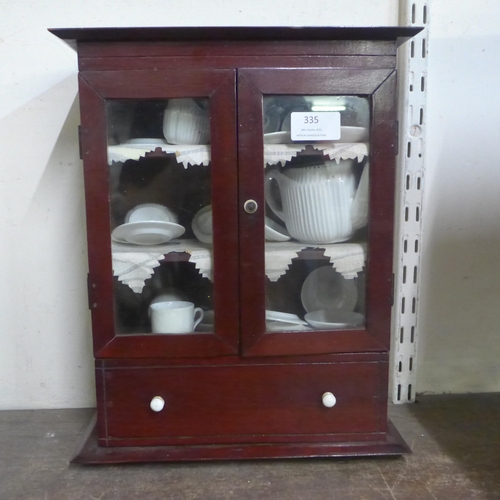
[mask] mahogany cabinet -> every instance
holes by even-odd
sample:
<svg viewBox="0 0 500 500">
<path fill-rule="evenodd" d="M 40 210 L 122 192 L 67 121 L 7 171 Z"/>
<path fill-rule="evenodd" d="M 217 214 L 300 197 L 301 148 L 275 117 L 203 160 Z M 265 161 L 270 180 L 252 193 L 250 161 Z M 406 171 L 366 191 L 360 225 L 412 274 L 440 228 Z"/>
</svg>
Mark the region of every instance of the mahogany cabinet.
<svg viewBox="0 0 500 500">
<path fill-rule="evenodd" d="M 97 414 L 74 461 L 84 463 L 401 454 L 409 450 L 387 418 L 387 389 L 393 283 L 392 262 L 396 155 L 397 151 L 396 54 L 398 43 L 418 32 L 418 28 L 99 28 L 50 30 L 60 38 L 77 43 L 81 118 L 80 145 L 85 177 L 89 264 L 88 282 L 96 369 Z"/>
</svg>

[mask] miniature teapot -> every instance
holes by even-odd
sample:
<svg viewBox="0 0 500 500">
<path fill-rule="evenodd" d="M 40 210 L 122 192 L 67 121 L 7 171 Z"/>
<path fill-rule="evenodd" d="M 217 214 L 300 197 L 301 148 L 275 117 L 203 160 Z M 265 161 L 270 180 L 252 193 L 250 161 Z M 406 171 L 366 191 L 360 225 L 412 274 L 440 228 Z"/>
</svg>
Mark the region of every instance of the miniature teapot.
<svg viewBox="0 0 500 500">
<path fill-rule="evenodd" d="M 356 186 L 356 178 L 353 168 L 353 160 L 341 160 L 338 164 L 332 160 L 320 165 L 289 169 L 283 172 L 274 169 L 268 173 L 265 185 L 265 197 L 270 208 L 286 225 L 288 231 L 292 237 L 304 243 L 323 244 L 345 241 L 351 238 L 356 230 L 366 225 L 368 218 L 369 184 L 369 168 L 367 163 L 364 168 L 358 186 Z M 273 179 L 277 183 L 281 196 L 282 206 L 280 207 L 273 194 L 271 187 Z"/>
</svg>

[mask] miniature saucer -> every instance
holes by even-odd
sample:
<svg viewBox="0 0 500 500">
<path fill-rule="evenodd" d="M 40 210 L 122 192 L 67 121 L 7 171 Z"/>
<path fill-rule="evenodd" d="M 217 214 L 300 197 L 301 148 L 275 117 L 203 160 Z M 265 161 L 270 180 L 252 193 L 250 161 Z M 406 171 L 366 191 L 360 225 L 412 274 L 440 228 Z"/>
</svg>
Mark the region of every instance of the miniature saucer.
<svg viewBox="0 0 500 500">
<path fill-rule="evenodd" d="M 364 317 L 362 314 L 350 311 L 338 310 L 319 310 L 317 311 L 310 312 L 305 315 L 306 320 L 313 328 L 326 330 L 333 329 L 339 329 L 352 328 L 363 325 Z"/>
<path fill-rule="evenodd" d="M 192 221 L 191 225 L 193 232 L 198 240 L 204 243 L 210 244 L 213 242 L 212 221 L 212 209 L 211 205 L 208 205 L 199 210 L 195 215 Z"/>
<path fill-rule="evenodd" d="M 273 220 L 266 216 L 265 219 L 265 239 L 269 241 L 281 242 L 288 241 L 292 238 L 291 237 L 286 229 L 282 226 L 277 223 Z"/>
<path fill-rule="evenodd" d="M 291 143 L 291 132 L 287 131 L 280 131 L 274 132 L 264 134 L 264 144 L 287 144 Z"/>
<path fill-rule="evenodd" d="M 294 314 L 277 311 L 266 310 L 266 321 L 280 322 L 298 325 L 306 325 L 308 322 L 301 320 L 298 316 Z"/>
<path fill-rule="evenodd" d="M 164 139 L 156 138 L 134 138 L 128 140 L 121 145 L 127 146 L 128 145 L 137 147 L 158 146 L 162 146 L 168 145 Z"/>
<path fill-rule="evenodd" d="M 111 236 L 113 240 L 122 243 L 129 243 L 146 246 L 151 245 L 155 245 L 169 242 L 171 240 L 180 236 L 185 232 L 185 228 L 181 225 L 170 222 L 146 221 L 132 222 L 123 224 L 114 229 Z"/>
<path fill-rule="evenodd" d="M 301 291 L 301 300 L 305 310 L 308 312 L 320 310 L 330 310 L 341 309 L 345 311 L 353 311 L 356 305 L 358 296 L 358 291 L 353 279 L 346 279 L 331 266 L 323 266 L 311 272 L 304 281 Z"/>
</svg>

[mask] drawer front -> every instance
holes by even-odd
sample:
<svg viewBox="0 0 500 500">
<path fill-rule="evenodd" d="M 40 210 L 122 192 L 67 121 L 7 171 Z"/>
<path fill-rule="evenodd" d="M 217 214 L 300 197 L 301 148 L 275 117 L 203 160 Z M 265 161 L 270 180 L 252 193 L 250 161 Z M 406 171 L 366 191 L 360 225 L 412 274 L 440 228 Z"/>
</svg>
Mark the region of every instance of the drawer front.
<svg viewBox="0 0 500 500">
<path fill-rule="evenodd" d="M 258 440 L 260 436 L 274 436 L 275 440 L 292 435 L 325 435 L 333 433 L 375 433 L 385 430 L 385 389 L 383 385 L 386 363 L 365 362 L 359 363 L 209 366 L 109 369 L 104 369 L 104 408 L 105 414 L 104 439 L 126 441 L 133 439 L 173 444 L 181 442 L 198 443 L 246 442 Z M 164 408 L 155 412 L 149 406 L 154 397 L 164 401 Z M 322 396 L 328 392 L 335 396 L 325 400 L 335 403 L 333 407 L 325 407 Z"/>
</svg>

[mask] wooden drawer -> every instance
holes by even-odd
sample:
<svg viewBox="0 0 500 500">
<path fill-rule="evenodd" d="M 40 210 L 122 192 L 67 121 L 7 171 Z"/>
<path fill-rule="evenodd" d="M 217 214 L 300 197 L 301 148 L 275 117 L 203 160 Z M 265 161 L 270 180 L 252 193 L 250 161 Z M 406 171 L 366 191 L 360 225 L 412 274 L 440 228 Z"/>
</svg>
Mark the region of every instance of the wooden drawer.
<svg viewBox="0 0 500 500">
<path fill-rule="evenodd" d="M 263 442 L 285 442 L 292 437 L 303 436 L 303 441 L 340 439 L 338 433 L 363 435 L 385 431 L 386 417 L 385 382 L 386 363 L 374 362 L 343 363 L 166 367 L 150 368 L 118 368 L 99 370 L 103 386 L 102 394 L 105 426 L 101 426 L 101 444 L 108 446 L 193 443 L 206 444 L 237 442 Z M 328 409 L 322 404 L 322 394 L 332 392 L 336 398 L 336 405 Z M 166 402 L 161 412 L 151 411 L 150 402 L 157 395 Z"/>
</svg>

